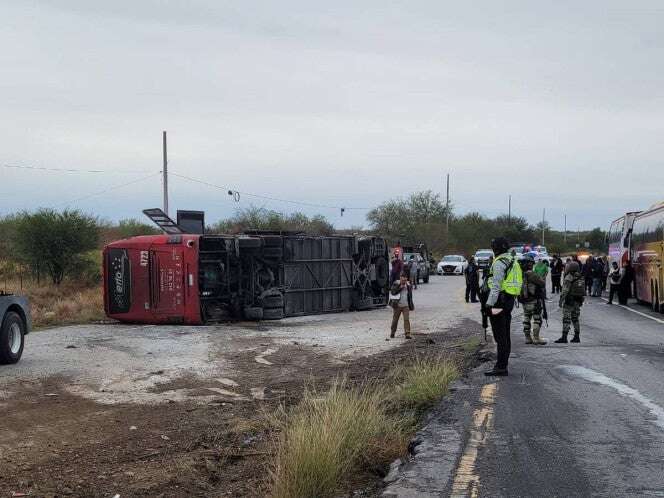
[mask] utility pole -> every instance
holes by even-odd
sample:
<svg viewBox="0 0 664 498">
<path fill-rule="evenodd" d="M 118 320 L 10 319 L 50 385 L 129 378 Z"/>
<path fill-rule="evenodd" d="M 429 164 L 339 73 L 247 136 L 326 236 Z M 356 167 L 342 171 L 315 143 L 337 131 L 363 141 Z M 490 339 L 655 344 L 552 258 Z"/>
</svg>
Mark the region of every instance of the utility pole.
<svg viewBox="0 0 664 498">
<path fill-rule="evenodd" d="M 163 178 L 163 210 L 167 216 L 169 214 L 168 191 L 168 174 L 167 163 L 168 165 L 167 156 L 167 132 L 163 130 L 163 172 L 162 170 Z"/>
<path fill-rule="evenodd" d="M 545 236 L 545 215 L 546 211 L 544 207 L 543 209 L 542 228 L 542 240 L 541 245 L 544 246 Z"/>
<path fill-rule="evenodd" d="M 508 225 L 511 225 L 511 193 L 508 197 Z"/>
<path fill-rule="evenodd" d="M 564 244 L 566 247 L 567 241 L 567 218 L 565 213 L 564 218 Z"/>
<path fill-rule="evenodd" d="M 446 238 L 447 238 L 446 242 L 449 243 L 449 228 L 450 210 L 449 205 L 450 207 L 449 191 L 450 193 L 450 177 L 449 172 L 446 176 Z"/>
</svg>

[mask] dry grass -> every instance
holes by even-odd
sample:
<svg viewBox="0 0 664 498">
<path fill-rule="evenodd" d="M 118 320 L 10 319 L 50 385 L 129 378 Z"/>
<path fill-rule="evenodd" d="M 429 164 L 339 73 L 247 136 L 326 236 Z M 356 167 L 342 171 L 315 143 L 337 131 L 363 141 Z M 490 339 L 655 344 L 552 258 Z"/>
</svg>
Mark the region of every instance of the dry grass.
<svg viewBox="0 0 664 498">
<path fill-rule="evenodd" d="M 435 357 L 417 358 L 413 364 L 400 368 L 395 374 L 400 381 L 395 394 L 396 401 L 403 406 L 419 411 L 427 409 L 434 405 L 448 392 L 449 384 L 459 377 L 459 370 L 456 363 L 446 358 L 434 356 Z"/>
<path fill-rule="evenodd" d="M 85 286 L 71 281 L 58 286 L 47 284 L 38 285 L 34 282 L 24 281 L 22 292 L 18 282 L 7 282 L 7 289 L 27 296 L 30 301 L 33 323 L 34 328 L 39 328 L 69 324 L 75 324 L 88 323 L 104 319 L 103 294 L 101 286 Z"/>
<path fill-rule="evenodd" d="M 401 368 L 396 372 L 396 376 L 400 381 L 395 394 L 396 401 L 409 408 L 419 411 L 425 410 L 435 404 L 447 393 L 450 383 L 459 377 L 459 369 L 454 361 L 444 358 L 433 356 L 434 357 L 418 358 L 410 365 Z"/>
<path fill-rule="evenodd" d="M 272 496 L 276 498 L 321 498 L 333 496 L 337 493 L 345 477 L 361 468 L 370 469 L 384 467 L 398 457 L 406 453 L 408 442 L 416 428 L 416 419 L 403 413 L 419 414 L 437 402 L 448 392 L 449 384 L 459 376 L 457 365 L 448 358 L 437 357 L 417 358 L 413 364 L 395 370 L 388 380 L 397 384 L 396 389 L 370 385 L 350 387 L 343 381 L 336 381 L 327 393 L 321 394 L 311 390 L 306 390 L 299 405 L 291 413 L 283 413 L 275 467 L 272 473 Z"/>
<path fill-rule="evenodd" d="M 335 381 L 328 392 L 322 395 L 312 390 L 307 390 L 298 406 L 282 420 L 282 430 L 278 445 L 275 467 L 272 474 L 272 495 L 276 498 L 332 497 L 338 489 L 344 476 L 363 465 L 387 464 L 406 451 L 409 436 L 406 431 L 407 421 L 389 411 L 386 394 L 382 389 L 369 386 L 356 388 L 348 387 L 344 381 Z"/>
</svg>

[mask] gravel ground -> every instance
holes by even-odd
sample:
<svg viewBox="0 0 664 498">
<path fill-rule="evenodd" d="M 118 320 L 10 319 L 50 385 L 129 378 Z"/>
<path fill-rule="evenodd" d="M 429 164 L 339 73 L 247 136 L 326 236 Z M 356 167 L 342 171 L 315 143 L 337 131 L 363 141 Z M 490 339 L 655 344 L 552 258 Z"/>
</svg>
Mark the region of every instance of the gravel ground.
<svg viewBox="0 0 664 498">
<path fill-rule="evenodd" d="M 26 339 L 26 347 L 22 361 L 17 366 L 3 367 L 0 382 L 0 399 L 10 397 L 17 385 L 55 377 L 67 379 L 66 388 L 69 392 L 104 404 L 127 403 L 153 404 L 194 398 L 204 403 L 225 393 L 210 391 L 208 397 L 185 387 L 162 390 L 154 387 L 169 384 L 183 377 L 196 377 L 202 379 L 218 379 L 220 390 L 230 381 L 237 382 L 241 375 L 234 360 L 237 355 L 255 354 L 257 363 L 270 364 L 270 358 L 287 345 L 299 345 L 328 355 L 341 362 L 386 351 L 403 343 L 403 335 L 386 342 L 392 310 L 383 308 L 378 310 L 291 318 L 275 322 L 243 322 L 210 326 L 140 326 L 120 324 L 89 325 L 54 328 L 32 333 Z M 433 276 L 428 284 L 422 284 L 414 295 L 416 309 L 411 318 L 414 334 L 429 334 L 439 332 L 460 323 L 463 319 L 479 317 L 476 306 L 463 303 L 463 278 Z"/>
</svg>

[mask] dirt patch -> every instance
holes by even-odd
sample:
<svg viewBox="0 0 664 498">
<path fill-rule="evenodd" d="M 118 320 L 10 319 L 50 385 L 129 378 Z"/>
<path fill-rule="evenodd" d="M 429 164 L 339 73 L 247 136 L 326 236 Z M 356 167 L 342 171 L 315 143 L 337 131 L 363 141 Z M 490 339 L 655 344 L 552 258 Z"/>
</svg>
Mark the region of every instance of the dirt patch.
<svg viewBox="0 0 664 498">
<path fill-rule="evenodd" d="M 273 436 L 265 414 L 273 413 L 280 404 L 290 405 L 298 401 L 307 382 L 322 387 L 338 376 L 346 375 L 351 383 L 385 379 L 390 369 L 419 355 L 447 353 L 468 364 L 467 339 L 480 333 L 478 323 L 468 320 L 447 331 L 415 336 L 410 342 L 398 337 L 400 344 L 396 349 L 358 359 L 340 360 L 321 349 L 292 343 L 275 347 L 267 342 L 256 349 L 239 352 L 231 357 L 237 377 L 212 379 L 185 376 L 154 387 L 155 394 L 186 389 L 194 400 L 166 402 L 157 406 L 129 404 L 104 405 L 70 394 L 66 388 L 69 379 L 57 377 L 17 385 L 7 399 L 0 400 L 0 469 L 0 495 L 11 496 L 11 492 L 29 493 L 33 496 L 132 496 L 265 496 L 268 471 L 271 462 Z M 276 350 L 265 356 L 269 363 L 256 362 L 256 356 L 271 348 Z M 371 475 L 356 479 L 355 486 L 363 486 L 371 482 Z"/>
</svg>

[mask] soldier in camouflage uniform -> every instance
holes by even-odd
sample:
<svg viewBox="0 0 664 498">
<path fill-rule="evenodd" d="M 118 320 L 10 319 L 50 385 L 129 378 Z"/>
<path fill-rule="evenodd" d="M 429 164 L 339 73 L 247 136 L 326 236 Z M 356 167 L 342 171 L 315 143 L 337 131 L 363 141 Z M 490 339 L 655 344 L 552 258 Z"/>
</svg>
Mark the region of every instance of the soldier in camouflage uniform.
<svg viewBox="0 0 664 498">
<path fill-rule="evenodd" d="M 523 259 L 524 270 L 522 292 L 520 296 L 520 300 L 523 306 L 523 327 L 526 344 L 545 345 L 546 341 L 542 340 L 539 335 L 542 323 L 542 305 L 541 301 L 544 294 L 545 280 L 533 271 L 534 261 L 532 255 L 526 255 Z M 531 330 L 531 321 L 533 324 Z"/>
<path fill-rule="evenodd" d="M 554 342 L 559 343 L 568 343 L 567 338 L 572 324 L 574 328 L 574 336 L 569 342 L 580 343 L 580 326 L 579 319 L 581 306 L 583 305 L 585 293 L 585 277 L 581 274 L 579 264 L 573 260 L 566 266 L 559 306 L 563 308 L 563 324 L 562 337 Z"/>
</svg>

